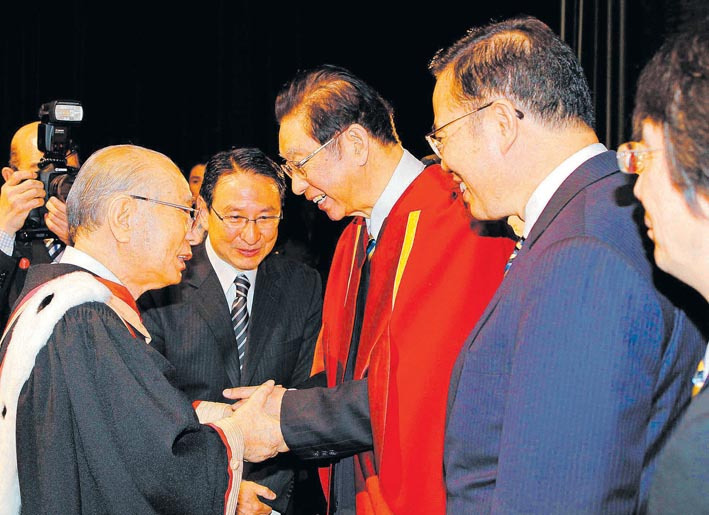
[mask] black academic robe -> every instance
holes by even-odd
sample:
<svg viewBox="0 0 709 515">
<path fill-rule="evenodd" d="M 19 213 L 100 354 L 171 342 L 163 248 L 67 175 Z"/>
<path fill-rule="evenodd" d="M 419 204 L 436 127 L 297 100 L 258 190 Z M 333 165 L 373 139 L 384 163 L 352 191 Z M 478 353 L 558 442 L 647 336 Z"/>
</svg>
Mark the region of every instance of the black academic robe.
<svg viewBox="0 0 709 515">
<path fill-rule="evenodd" d="M 226 491 L 232 485 L 228 454 L 221 428 L 201 424 L 188 398 L 169 381 L 174 371 L 166 359 L 126 325 L 109 306 L 100 302 L 87 302 L 69 309 L 57 322 L 45 346 L 39 350 L 34 366 L 20 393 L 17 408 L 16 444 L 22 513 L 114 513 L 118 514 L 177 513 L 224 513 Z M 53 278 L 79 269 L 70 265 L 39 265 L 28 273 L 26 291 Z M 4 359 L 7 349 L 7 337 L 0 351 L 0 360 Z"/>
</svg>

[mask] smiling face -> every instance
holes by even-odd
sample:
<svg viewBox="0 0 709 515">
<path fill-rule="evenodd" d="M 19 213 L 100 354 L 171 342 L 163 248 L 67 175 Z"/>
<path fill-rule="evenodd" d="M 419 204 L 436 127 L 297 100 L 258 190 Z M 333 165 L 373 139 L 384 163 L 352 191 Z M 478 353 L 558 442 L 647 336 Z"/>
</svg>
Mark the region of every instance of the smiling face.
<svg viewBox="0 0 709 515">
<path fill-rule="evenodd" d="M 515 186 L 506 182 L 505 167 L 499 167 L 499 154 L 495 148 L 494 134 L 485 118 L 492 116 L 493 105 L 468 116 L 462 116 L 479 106 L 465 106 L 455 101 L 451 91 L 454 86 L 452 73 L 446 70 L 438 77 L 433 94 L 434 127 L 442 127 L 457 118 L 462 117 L 436 133 L 441 143 L 440 150 L 442 167 L 453 174 L 455 180 L 462 184 L 463 197 L 472 215 L 479 220 L 499 219 L 514 213 L 514 209 L 510 206 L 506 205 L 510 189 Z"/>
<path fill-rule="evenodd" d="M 234 216 L 242 216 L 253 220 L 263 216 L 277 216 L 281 214 L 281 201 L 277 183 L 268 177 L 252 173 L 238 171 L 221 176 L 216 183 L 213 194 L 212 205 L 208 217 L 208 232 L 210 241 L 218 256 L 239 270 L 254 270 L 272 250 L 276 242 L 278 234 L 278 227 L 271 228 L 261 228 L 253 221 L 247 222 L 242 230 L 235 230 L 217 216 L 217 212 L 221 217 Z"/>
<path fill-rule="evenodd" d="M 361 196 L 356 174 L 358 167 L 349 159 L 349 155 L 345 148 L 347 144 L 347 134 L 343 133 L 309 160 L 302 168 L 305 178 L 295 173 L 291 180 L 292 191 L 297 195 L 303 195 L 309 200 L 313 202 L 333 220 L 339 220 L 347 216 L 363 214 L 357 206 Z M 279 151 L 281 156 L 290 161 L 300 161 L 322 145 L 308 135 L 304 129 L 305 125 L 304 115 L 293 114 L 283 118 L 279 131 Z"/>
<path fill-rule="evenodd" d="M 648 149 L 655 149 L 646 160 L 644 171 L 639 175 L 633 191 L 645 209 L 645 223 L 648 229 L 647 233 L 655 244 L 654 253 L 655 261 L 660 268 L 694 287 L 697 282 L 697 276 L 707 272 L 702 269 L 705 252 L 702 245 L 702 235 L 706 234 L 707 218 L 700 213 L 692 211 L 684 195 L 683 189 L 672 181 L 662 126 L 646 119 L 642 125 L 642 144 Z M 698 192 L 699 209 L 705 209 L 707 202 L 702 197 L 702 193 Z"/>
</svg>

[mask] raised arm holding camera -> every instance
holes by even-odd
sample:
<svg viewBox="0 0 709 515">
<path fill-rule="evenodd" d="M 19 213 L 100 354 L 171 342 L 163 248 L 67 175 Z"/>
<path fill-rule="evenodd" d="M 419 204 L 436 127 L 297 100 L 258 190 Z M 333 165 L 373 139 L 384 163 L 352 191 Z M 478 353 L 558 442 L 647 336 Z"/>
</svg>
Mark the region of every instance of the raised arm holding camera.
<svg viewBox="0 0 709 515">
<path fill-rule="evenodd" d="M 72 101 L 54 101 L 43 105 L 40 109 L 40 121 L 29 123 L 19 128 L 11 140 L 9 166 L 2 168 L 4 183 L 0 191 L 0 325 L 4 328 L 11 306 L 24 285 L 26 272 L 31 264 L 51 262 L 58 258 L 63 247 L 68 241 L 68 226 L 64 201 L 79 167 L 79 161 L 68 127 L 79 122 L 83 113 L 79 103 Z"/>
</svg>

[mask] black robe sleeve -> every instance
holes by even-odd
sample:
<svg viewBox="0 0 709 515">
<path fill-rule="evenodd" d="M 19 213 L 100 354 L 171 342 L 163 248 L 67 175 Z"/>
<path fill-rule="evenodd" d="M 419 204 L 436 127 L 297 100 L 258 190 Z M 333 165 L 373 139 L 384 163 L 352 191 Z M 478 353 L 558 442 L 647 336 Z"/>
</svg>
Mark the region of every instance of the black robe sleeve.
<svg viewBox="0 0 709 515">
<path fill-rule="evenodd" d="M 166 360 L 139 337 L 134 338 L 119 318 L 105 304 L 89 303 L 70 309 L 57 324 L 47 344 L 38 354 L 33 371 L 21 392 L 18 405 L 17 434 L 18 464 L 23 513 L 224 513 L 225 492 L 230 486 L 229 458 L 221 432 L 200 423 L 187 397 L 168 382 L 163 373 L 171 367 Z"/>
</svg>

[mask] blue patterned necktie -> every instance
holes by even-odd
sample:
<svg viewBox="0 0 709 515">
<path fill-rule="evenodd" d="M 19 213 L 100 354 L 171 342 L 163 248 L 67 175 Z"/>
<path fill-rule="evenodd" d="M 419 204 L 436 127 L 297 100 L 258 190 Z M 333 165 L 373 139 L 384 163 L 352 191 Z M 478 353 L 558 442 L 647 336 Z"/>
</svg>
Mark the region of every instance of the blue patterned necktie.
<svg viewBox="0 0 709 515">
<path fill-rule="evenodd" d="M 524 235 L 517 240 L 514 249 L 507 262 L 504 271 L 504 275 L 506 275 L 511 267 L 513 261 L 516 257 L 521 249 L 525 239 Z"/>
<path fill-rule="evenodd" d="M 371 261 L 371 259 L 376 247 L 376 239 L 370 237 L 370 238 L 367 244 L 366 251 L 367 259 Z"/>
<path fill-rule="evenodd" d="M 243 372 L 249 317 L 247 306 L 247 296 L 250 285 L 250 281 L 245 276 L 239 273 L 234 282 L 236 289 L 236 296 L 232 304 L 231 312 L 232 324 L 236 339 L 240 368 Z"/>
<path fill-rule="evenodd" d="M 709 361 L 709 345 L 708 343 L 705 353 L 704 358 L 700 362 L 697 368 L 697 370 L 692 380 L 693 384 L 692 396 L 697 395 L 703 388 L 709 374 L 706 372 L 709 372 L 708 368 L 706 365 Z"/>
</svg>

